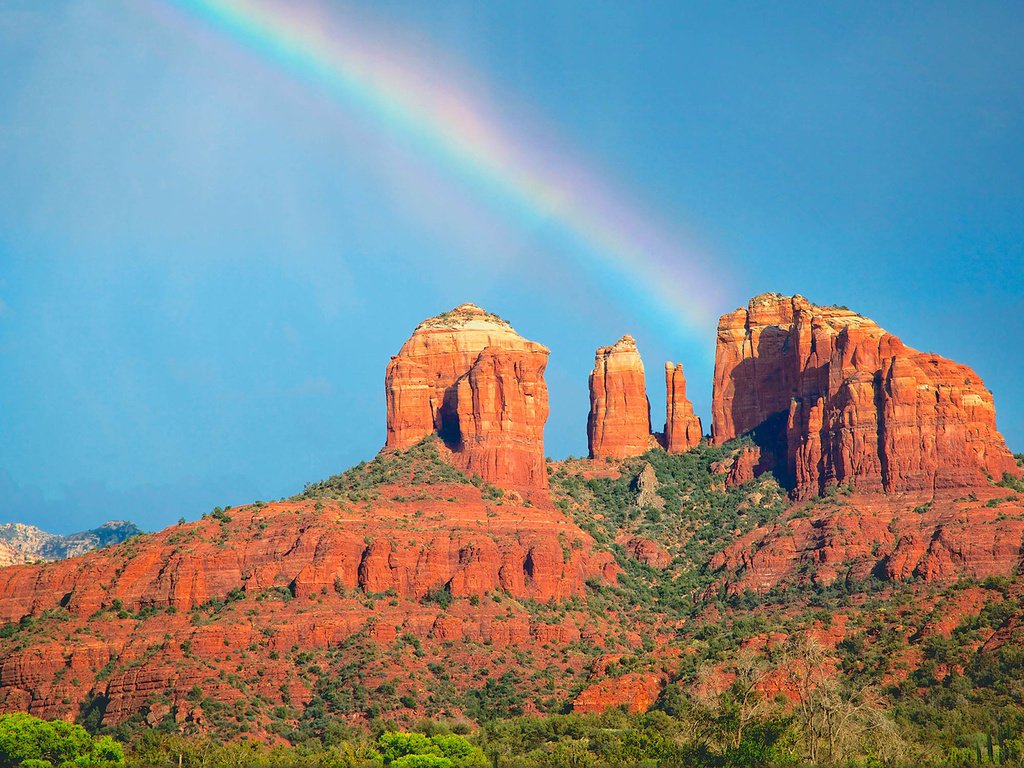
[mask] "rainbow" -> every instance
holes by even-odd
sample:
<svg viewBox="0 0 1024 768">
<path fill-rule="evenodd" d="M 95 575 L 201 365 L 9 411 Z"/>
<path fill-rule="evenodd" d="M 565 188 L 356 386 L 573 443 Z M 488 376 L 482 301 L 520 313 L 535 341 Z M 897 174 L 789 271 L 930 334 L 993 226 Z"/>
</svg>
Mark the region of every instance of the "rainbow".
<svg viewBox="0 0 1024 768">
<path fill-rule="evenodd" d="M 522 126 L 508 126 L 448 72 L 439 71 L 436 55 L 409 60 L 408 46 L 389 45 L 382 36 L 344 16 L 332 5 L 329 12 L 312 4 L 265 0 L 158 0 L 218 30 L 281 67 L 310 86 L 325 91 L 343 105 L 408 140 L 447 171 L 498 199 L 515 215 L 530 221 L 553 222 L 573 245 L 563 257 L 575 261 L 572 266 L 595 273 L 659 328 L 706 340 L 722 306 L 719 300 L 724 276 L 711 259 L 663 224 L 657 224 L 628 198 L 573 158 L 565 148 L 542 142 Z"/>
</svg>

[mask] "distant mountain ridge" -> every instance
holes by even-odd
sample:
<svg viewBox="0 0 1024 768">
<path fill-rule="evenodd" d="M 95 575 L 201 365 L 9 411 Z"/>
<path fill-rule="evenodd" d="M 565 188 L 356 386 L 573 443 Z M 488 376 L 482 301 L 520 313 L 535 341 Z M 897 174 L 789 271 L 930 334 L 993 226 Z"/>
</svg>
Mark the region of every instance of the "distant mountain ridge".
<svg viewBox="0 0 1024 768">
<path fill-rule="evenodd" d="M 34 526 L 20 523 L 0 524 L 0 567 L 43 560 L 48 561 L 65 559 L 83 554 L 91 550 L 119 543 L 144 532 L 133 523 L 122 520 L 111 520 L 94 529 L 65 535 L 53 534 Z"/>
</svg>

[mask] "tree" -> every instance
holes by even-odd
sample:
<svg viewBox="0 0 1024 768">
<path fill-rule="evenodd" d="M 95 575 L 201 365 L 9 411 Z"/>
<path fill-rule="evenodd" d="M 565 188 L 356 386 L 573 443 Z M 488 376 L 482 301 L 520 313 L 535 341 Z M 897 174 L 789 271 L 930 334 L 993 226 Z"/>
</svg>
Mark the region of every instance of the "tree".
<svg viewBox="0 0 1024 768">
<path fill-rule="evenodd" d="M 386 765 L 396 768 L 486 768 L 488 763 L 481 749 L 473 745 L 461 735 L 446 733 L 440 733 L 429 737 L 422 733 L 385 731 L 377 740 L 377 745 Z"/>
<path fill-rule="evenodd" d="M 785 667 L 789 684 L 797 697 L 797 714 L 803 736 L 807 756 L 812 763 L 843 763 L 867 756 L 879 759 L 886 764 L 898 763 L 908 757 L 909 745 L 888 713 L 883 698 L 876 689 L 867 684 L 853 686 L 839 672 L 839 659 L 828 654 L 813 638 L 801 637 L 792 642 L 787 650 Z"/>
<path fill-rule="evenodd" d="M 693 712 L 696 722 L 695 734 L 697 743 L 716 744 L 721 749 L 739 749 L 747 729 L 770 712 L 773 705 L 763 695 L 761 688 L 771 670 L 767 660 L 762 656 L 750 650 L 743 650 L 737 654 L 732 663 L 722 670 L 706 667 L 699 670 L 697 682 L 693 691 L 695 707 Z M 731 676 L 732 680 L 725 692 L 719 693 L 719 681 L 723 674 Z"/>
<path fill-rule="evenodd" d="M 0 768 L 14 768 L 29 761 L 38 768 L 42 768 L 46 765 L 61 765 L 69 762 L 78 768 L 91 768 L 95 766 L 118 766 L 124 764 L 124 752 L 121 745 L 109 737 L 93 738 L 83 727 L 60 720 L 47 721 L 22 713 L 0 715 Z"/>
</svg>

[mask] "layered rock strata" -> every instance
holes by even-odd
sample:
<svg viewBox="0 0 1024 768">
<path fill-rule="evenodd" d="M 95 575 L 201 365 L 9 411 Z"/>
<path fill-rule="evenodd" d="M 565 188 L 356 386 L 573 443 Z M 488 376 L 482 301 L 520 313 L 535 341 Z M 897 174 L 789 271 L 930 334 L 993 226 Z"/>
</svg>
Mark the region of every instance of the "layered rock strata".
<svg viewBox="0 0 1024 768">
<path fill-rule="evenodd" d="M 543 376 L 550 351 L 540 344 L 522 338 L 506 321 L 471 304 L 465 304 L 420 324 L 390 362 L 386 371 L 387 429 L 386 449 L 406 449 L 429 435 L 438 434 L 450 450 L 453 461 L 458 467 L 504 487 L 544 488 L 548 484 L 543 451 L 543 432 L 548 413 L 547 391 Z"/>
<path fill-rule="evenodd" d="M 765 294 L 752 299 L 747 307 L 723 316 L 718 327 L 713 404 L 713 440 L 718 444 L 744 434 L 753 434 L 762 452 L 800 499 L 818 495 L 831 486 L 849 484 L 862 490 L 896 492 L 983 485 L 1007 472 L 1020 473 L 996 426 L 993 398 L 978 376 L 968 367 L 935 355 L 914 351 L 872 321 L 845 308 L 815 306 L 802 297 Z"/>
<path fill-rule="evenodd" d="M 625 335 L 612 346 L 599 348 L 595 354 L 595 365 L 590 377 L 590 410 L 587 427 L 589 449 L 591 458 L 624 458 L 641 454 L 649 448 L 652 440 L 649 402 L 647 398 L 644 367 L 634 339 L 630 335 Z"/>
<path fill-rule="evenodd" d="M 682 453 L 690 450 L 699 444 L 703 436 L 702 424 L 686 394 L 686 384 L 682 365 L 667 362 L 665 366 L 666 378 L 666 420 L 663 438 L 664 447 L 670 453 Z"/>
<path fill-rule="evenodd" d="M 640 455 L 659 444 L 670 453 L 682 453 L 698 445 L 702 438 L 702 424 L 686 394 L 686 382 L 681 364 L 666 363 L 666 421 L 663 433 L 651 434 L 650 405 L 646 390 L 644 366 L 633 337 L 626 335 L 612 346 L 599 348 L 595 354 L 595 365 L 589 379 L 591 408 L 588 419 L 588 441 L 590 457 L 596 459 L 610 458 L 619 459 Z"/>
<path fill-rule="evenodd" d="M 894 495 L 856 492 L 793 507 L 783 520 L 752 529 L 713 557 L 709 565 L 720 574 L 716 590 L 724 586 L 735 595 L 747 590 L 762 593 L 783 584 L 805 584 L 809 581 L 819 586 L 875 578 L 897 581 L 950 582 L 963 578 L 1007 577 L 1019 573 L 1022 555 L 1020 542 L 1024 536 L 1024 505 L 1015 495 L 1007 496 L 1006 489 L 977 487 L 965 496 L 962 490 L 951 489 Z"/>
<path fill-rule="evenodd" d="M 617 569 L 609 553 L 595 550 L 593 540 L 554 507 L 485 497 L 486 490 L 462 483 L 451 485 L 378 485 L 370 498 L 316 499 L 245 506 L 65 561 L 0 568 L 0 621 L 7 629 L 0 641 L 0 712 L 27 711 L 38 716 L 74 719 L 89 702 L 102 702 L 101 721 L 108 727 L 137 716 L 203 727 L 203 712 L 189 694 L 198 685 L 213 700 L 229 705 L 244 696 L 256 696 L 272 707 L 290 703 L 302 706 L 314 693 L 288 659 L 297 648 L 326 662 L 323 654 L 347 644 L 364 643 L 383 649 L 412 636 L 439 659 L 445 643 L 499 649 L 597 641 L 603 633 L 585 614 L 571 612 L 556 627 L 533 620 L 527 611 L 510 608 L 508 598 L 545 603 L 585 597 L 587 580 L 614 581 Z M 379 653 L 382 662 L 360 672 L 377 682 L 423 673 L 387 665 L 387 654 Z M 234 677 L 242 661 L 261 672 L 242 687 Z M 249 721 L 255 733 L 270 726 L 265 713 Z"/>
</svg>

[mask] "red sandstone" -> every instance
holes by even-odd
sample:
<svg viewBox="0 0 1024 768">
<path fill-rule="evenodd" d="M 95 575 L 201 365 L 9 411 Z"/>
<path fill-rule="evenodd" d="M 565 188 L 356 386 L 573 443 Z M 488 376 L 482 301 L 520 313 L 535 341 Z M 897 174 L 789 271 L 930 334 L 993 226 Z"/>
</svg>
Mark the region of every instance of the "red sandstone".
<svg viewBox="0 0 1024 768">
<path fill-rule="evenodd" d="M 989 478 L 1020 471 L 996 428 L 993 398 L 978 376 L 969 368 L 934 355 L 916 352 L 869 320 L 844 308 L 815 306 L 802 297 L 765 294 L 751 300 L 748 307 L 723 316 L 718 327 L 713 406 L 713 437 L 716 444 L 752 432 L 766 457 L 795 488 L 796 496 L 809 499 L 831 486 L 849 484 L 866 491 L 902 492 L 986 485 Z"/>
<path fill-rule="evenodd" d="M 451 451 L 456 466 L 504 487 L 546 488 L 547 480 L 543 448 L 543 430 L 548 414 L 547 390 L 543 377 L 549 352 L 543 345 L 523 339 L 503 320 L 471 304 L 464 304 L 449 312 L 422 322 L 388 365 L 385 384 L 387 404 L 387 449 L 405 449 L 432 434 L 439 434 Z"/>
<path fill-rule="evenodd" d="M 666 373 L 666 421 L 664 433 L 664 447 L 670 453 L 681 453 L 696 447 L 704 436 L 700 419 L 695 415 L 692 403 L 686 396 L 686 382 L 681 364 L 674 365 L 669 362 L 665 365 Z"/>
<path fill-rule="evenodd" d="M 587 427 L 590 458 L 624 458 L 642 454 L 650 448 L 652 443 L 649 401 L 646 392 L 644 367 L 633 337 L 626 335 L 612 346 L 599 348 L 595 355 L 595 365 L 590 377 L 590 392 L 591 406 Z"/>
</svg>

